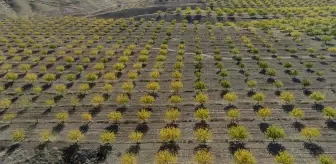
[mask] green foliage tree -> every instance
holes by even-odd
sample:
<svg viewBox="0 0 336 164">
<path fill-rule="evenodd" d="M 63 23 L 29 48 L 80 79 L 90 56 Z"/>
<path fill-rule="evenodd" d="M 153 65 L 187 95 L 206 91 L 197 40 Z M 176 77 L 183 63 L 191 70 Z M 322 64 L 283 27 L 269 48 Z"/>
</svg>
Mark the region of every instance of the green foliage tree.
<svg viewBox="0 0 336 164">
<path fill-rule="evenodd" d="M 283 129 L 280 127 L 275 125 L 271 125 L 271 126 L 267 128 L 266 135 L 267 138 L 272 138 L 272 142 L 273 142 L 278 139 L 284 138 L 285 137 L 285 133 L 284 129 Z"/>
<path fill-rule="evenodd" d="M 280 151 L 278 155 L 277 154 L 275 158 L 276 163 L 281 164 L 295 164 L 295 159 L 293 155 L 287 151 Z"/>
<path fill-rule="evenodd" d="M 256 159 L 250 151 L 245 149 L 240 149 L 234 153 L 234 158 L 235 164 L 257 164 L 257 160 Z"/>
</svg>

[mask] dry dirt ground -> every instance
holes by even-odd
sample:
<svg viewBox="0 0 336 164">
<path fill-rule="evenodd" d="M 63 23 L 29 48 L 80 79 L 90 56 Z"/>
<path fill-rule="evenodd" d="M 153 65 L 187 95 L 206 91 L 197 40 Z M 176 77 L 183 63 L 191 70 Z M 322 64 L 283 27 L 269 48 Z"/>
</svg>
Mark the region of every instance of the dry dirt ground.
<svg viewBox="0 0 336 164">
<path fill-rule="evenodd" d="M 29 163 L 33 164 L 40 163 L 118 163 L 119 156 L 128 151 L 137 153 L 137 159 L 139 164 L 152 163 L 154 155 L 157 151 L 168 147 L 178 152 L 179 163 L 187 163 L 191 161 L 193 152 L 199 145 L 193 136 L 193 129 L 198 122 L 194 117 L 194 112 L 197 105 L 194 100 L 193 82 L 197 79 L 194 75 L 194 49 L 195 51 L 193 25 L 189 24 L 186 33 L 180 34 L 181 24 L 177 24 L 169 42 L 169 50 L 168 57 L 164 64 L 164 70 L 158 80 L 161 86 L 156 102 L 152 106 L 153 114 L 146 126 L 138 123 L 136 111 L 142 107 L 139 103 L 139 98 L 146 93 L 146 85 L 150 80 L 149 72 L 154 69 L 155 59 L 169 23 L 164 26 L 154 43 L 150 58 L 145 68 L 141 70 L 130 104 L 123 114 L 123 119 L 119 125 L 111 124 L 107 118 L 108 113 L 118 108 L 114 102 L 118 94 L 122 92 L 120 88 L 122 82 L 127 81 L 127 72 L 132 69 L 132 65 L 136 60 L 136 56 L 150 38 L 157 22 L 155 22 L 152 29 L 148 30 L 141 38 L 138 46 L 132 59 L 117 82 L 113 84 L 114 88 L 113 94 L 107 99 L 101 110 L 97 111 L 91 106 L 84 105 L 91 100 L 92 94 L 85 97 L 82 105 L 73 111 L 66 98 L 61 99 L 58 106 L 47 112 L 45 107 L 39 106 L 47 99 L 52 98 L 55 92 L 52 86 L 34 101 L 36 105 L 34 109 L 21 112 L 20 108 L 13 108 L 10 112 L 19 112 L 20 114 L 9 127 L 6 123 L 1 123 L 0 145 L 2 149 L 1 161 L 6 164 Z M 239 99 L 235 106 L 242 112 L 238 123 L 246 126 L 251 134 L 245 145 L 238 145 L 250 149 L 256 157 L 259 164 L 269 164 L 274 162 L 274 152 L 284 149 L 290 151 L 296 158 L 298 164 L 317 164 L 315 156 L 321 153 L 336 154 L 335 123 L 327 125 L 320 111 L 314 108 L 314 104 L 307 96 L 299 83 L 287 74 L 283 64 L 288 61 L 292 62 L 293 68 L 300 70 L 300 74 L 297 79 L 310 79 L 313 84 L 306 89 L 310 91 L 320 91 L 325 93 L 327 98 L 323 104 L 325 106 L 335 106 L 335 85 L 336 73 L 330 69 L 335 62 L 335 58 L 325 54 L 329 57 L 323 63 L 319 59 L 309 57 L 303 49 L 321 44 L 311 40 L 306 35 L 301 47 L 284 34 L 274 29 L 274 35 L 278 36 L 278 41 L 269 38 L 267 34 L 258 30 L 257 34 L 279 49 L 277 54 L 283 57 L 282 62 L 269 57 L 271 56 L 258 40 L 252 39 L 253 44 L 261 50 L 260 54 L 261 58 L 269 62 L 271 66 L 277 70 L 277 75 L 273 78 L 282 80 L 286 86 L 280 90 L 287 90 L 293 92 L 296 96 L 294 103 L 296 107 L 302 108 L 306 113 L 305 117 L 298 126 L 293 126 L 293 122 L 276 94 L 276 90 L 268 80 L 268 76 L 263 74 L 258 66 L 257 61 L 252 59 L 240 39 L 242 35 L 254 38 L 250 31 L 242 29 L 239 33 L 235 33 L 232 27 L 226 27 L 225 30 L 214 29 L 217 45 L 220 49 L 224 58 L 222 62 L 229 73 L 229 79 L 232 85 L 231 91 L 237 92 Z M 202 80 L 209 86 L 205 93 L 209 94 L 210 100 L 205 106 L 211 110 L 211 119 L 208 123 L 213 133 L 213 138 L 208 145 L 214 154 L 216 163 L 232 162 L 232 154 L 238 146 L 229 143 L 228 128 L 230 122 L 226 116 L 228 103 L 222 100 L 223 89 L 220 85 L 220 78 L 213 56 L 213 44 L 209 40 L 207 29 L 205 25 L 199 25 L 198 34 L 201 40 L 201 47 L 204 58 L 202 72 Z M 177 123 L 182 132 L 181 136 L 176 145 L 163 145 L 158 138 L 159 129 L 163 128 L 166 124 L 163 118 L 164 111 L 172 107 L 167 101 L 171 93 L 169 86 L 174 63 L 176 62 L 176 50 L 181 40 L 186 41 L 184 60 L 183 79 L 184 86 L 181 95 L 184 102 L 177 106 L 181 109 L 181 115 Z M 253 109 L 255 103 L 251 98 L 249 92 L 244 81 L 244 76 L 239 67 L 228 53 L 230 49 L 224 41 L 226 36 L 231 36 L 236 47 L 240 49 L 246 65 L 245 71 L 250 74 L 250 79 L 255 79 L 258 83 L 255 91 L 261 91 L 265 94 L 266 100 L 263 105 L 271 108 L 273 112 L 272 118 L 268 119 L 268 124 L 276 124 L 285 129 L 287 136 L 275 145 L 265 138 L 264 129 L 260 126 L 261 120 Z M 116 33 L 117 26 L 91 47 L 94 47 L 99 44 L 107 48 L 111 47 L 117 40 L 126 36 L 124 46 L 134 43 L 135 37 L 139 36 L 143 28 L 133 31 L 130 36 L 126 31 Z M 303 126 L 315 126 L 322 129 L 322 137 L 315 141 L 313 146 L 307 146 L 299 132 Z M 80 147 L 71 146 L 67 139 L 68 130 L 77 128 L 85 129 L 85 140 L 80 143 Z M 116 132 L 118 141 L 110 147 L 100 147 L 98 136 L 103 130 L 110 130 Z M 39 132 L 43 129 L 51 129 L 58 131 L 53 142 L 43 147 L 39 147 Z M 10 141 L 10 132 L 21 127 L 27 132 L 26 139 L 19 147 Z M 144 140 L 139 146 L 129 142 L 127 135 L 135 129 L 143 131 L 145 135 Z M 63 110 L 69 111 L 71 119 L 59 128 L 54 114 Z M 323 81 L 319 81 L 317 76 L 311 72 L 307 72 L 303 64 L 308 61 L 314 63 L 314 71 L 321 70 L 325 73 Z M 81 121 L 80 114 L 86 111 L 94 113 L 94 121 L 87 126 Z M 284 49 L 285 45 L 299 49 L 297 55 L 306 56 L 301 59 L 297 59 Z M 78 90 L 78 85 L 85 80 L 85 71 L 69 90 L 68 95 Z M 15 88 L 25 84 L 24 80 L 18 80 L 6 92 L 9 97 Z M 119 49 L 111 62 L 106 65 L 106 70 L 110 70 L 117 59 L 123 52 Z M 99 93 L 104 83 L 100 78 L 93 89 L 92 93 Z M 55 66 L 64 64 L 64 60 L 60 59 L 48 71 L 56 73 Z M 106 36 L 113 36 L 115 39 L 113 43 L 106 43 Z M 42 113 L 43 116 L 37 124 L 33 120 Z M 92 71 L 94 63 L 90 63 L 86 72 Z M 1 49 L 7 57 L 6 46 L 1 46 Z M 55 83 L 64 83 L 64 79 L 59 78 Z M 44 84 L 40 78 L 34 85 Z M 74 71 L 74 66 L 63 73 Z M 109 152 L 104 160 L 104 152 Z M 38 71 L 39 65 L 32 69 Z M 75 64 L 83 64 L 80 60 Z M 94 60 L 99 61 L 100 55 Z M 324 50 L 316 53 L 326 53 Z M 46 64 L 44 60 L 39 64 Z M 63 35 L 59 39 L 65 39 Z M 145 27 L 144 23 L 141 27 Z"/>
</svg>

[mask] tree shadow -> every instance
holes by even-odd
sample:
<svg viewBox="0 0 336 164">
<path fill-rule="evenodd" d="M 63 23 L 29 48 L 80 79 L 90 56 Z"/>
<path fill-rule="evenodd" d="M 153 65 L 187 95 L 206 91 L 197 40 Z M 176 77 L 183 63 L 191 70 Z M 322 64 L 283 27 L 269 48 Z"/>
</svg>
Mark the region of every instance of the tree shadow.
<svg viewBox="0 0 336 164">
<path fill-rule="evenodd" d="M 335 130 L 336 132 L 336 121 L 329 119 L 325 122 L 325 123 L 329 129 Z"/>
<path fill-rule="evenodd" d="M 264 133 L 268 130 L 266 129 L 271 125 L 269 123 L 263 122 L 259 124 L 259 128 L 262 133 Z"/>
<path fill-rule="evenodd" d="M 76 107 L 73 107 L 68 110 L 69 115 L 70 115 L 74 114 L 76 110 L 75 111 Z"/>
<path fill-rule="evenodd" d="M 55 103 L 59 102 L 63 97 L 63 95 L 58 95 L 54 97 L 54 99 Z"/>
<path fill-rule="evenodd" d="M 322 147 L 314 143 L 310 142 L 304 142 L 304 148 L 308 149 L 309 150 L 311 155 L 316 156 L 318 156 L 324 153 L 324 151 Z"/>
<path fill-rule="evenodd" d="M 318 77 L 316 80 L 320 82 L 325 82 L 326 80 L 326 79 L 322 77 Z"/>
<path fill-rule="evenodd" d="M 272 142 L 268 144 L 267 149 L 270 154 L 275 155 L 280 154 L 278 153 L 287 149 L 282 145 L 280 143 L 276 143 Z"/>
<path fill-rule="evenodd" d="M 50 113 L 51 111 L 51 107 L 49 107 L 40 115 L 46 115 Z"/>
<path fill-rule="evenodd" d="M 103 94 L 104 100 L 104 101 L 108 100 L 110 97 L 110 95 L 106 93 Z"/>
<path fill-rule="evenodd" d="M 73 86 L 73 82 L 68 83 L 66 84 L 66 88 L 69 89 Z"/>
<path fill-rule="evenodd" d="M 273 84 L 275 81 L 275 79 L 271 77 L 270 76 L 267 80 L 267 83 Z"/>
<path fill-rule="evenodd" d="M 105 130 L 108 130 L 106 131 L 117 133 L 119 131 L 119 127 L 118 124 L 114 124 L 116 123 L 112 124 L 106 127 Z"/>
<path fill-rule="evenodd" d="M 230 91 L 226 90 L 223 90 L 220 94 L 221 98 L 222 97 L 228 93 Z"/>
<path fill-rule="evenodd" d="M 194 130 L 196 130 L 201 128 L 205 129 L 203 128 L 209 128 L 209 126 L 205 121 L 202 121 L 195 123 Z"/>
<path fill-rule="evenodd" d="M 238 107 L 234 106 L 236 105 L 230 104 L 224 107 L 225 112 L 226 111 L 232 109 L 236 109 Z"/>
<path fill-rule="evenodd" d="M 82 133 L 86 133 L 89 129 L 89 124 L 87 123 L 85 124 L 80 126 L 79 129 Z"/>
<path fill-rule="evenodd" d="M 19 116 L 25 114 L 27 112 L 27 108 L 24 108 L 24 109 L 17 112 L 17 116 L 18 114 Z"/>
<path fill-rule="evenodd" d="M 32 88 L 34 86 L 31 84 L 24 84 L 26 85 L 22 86 L 22 90 L 25 91 L 26 91 Z"/>
<path fill-rule="evenodd" d="M 135 131 L 142 132 L 140 133 L 146 134 L 148 132 L 149 128 L 149 126 L 145 123 L 141 123 L 137 125 Z"/>
<path fill-rule="evenodd" d="M 302 129 L 305 128 L 305 125 L 297 121 L 295 121 L 292 125 L 294 128 L 300 132 L 301 132 Z"/>
<path fill-rule="evenodd" d="M 200 150 L 202 150 L 211 151 L 211 147 L 209 145 L 205 144 L 199 144 L 198 146 L 194 148 L 194 152 L 196 152 Z"/>
<path fill-rule="evenodd" d="M 309 96 L 313 93 L 308 89 L 304 89 L 303 92 L 305 96 Z"/>
<path fill-rule="evenodd" d="M 39 97 L 39 95 L 32 97 L 32 102 L 35 102 Z"/>
<path fill-rule="evenodd" d="M 301 83 L 301 80 L 295 77 L 293 77 L 292 80 L 294 83 Z"/>
<path fill-rule="evenodd" d="M 167 123 L 165 126 L 165 128 L 178 128 L 178 124 L 171 122 L 172 123 Z"/>
<path fill-rule="evenodd" d="M 74 163 L 76 161 L 76 157 L 77 153 L 79 150 L 79 146 L 76 142 L 75 144 L 71 144 L 70 146 L 63 149 L 62 148 L 63 155 L 63 159 L 65 163 Z"/>
<path fill-rule="evenodd" d="M 43 84 L 45 85 L 41 85 L 43 86 L 41 87 L 43 91 L 44 91 L 50 88 L 51 86 L 51 84 Z"/>
<path fill-rule="evenodd" d="M 259 110 L 263 108 L 263 106 L 259 104 L 255 104 L 254 106 L 253 104 L 253 108 L 254 112 L 258 112 Z"/>
<path fill-rule="evenodd" d="M 12 82 L 8 82 L 4 84 L 4 89 L 7 90 L 8 88 L 13 86 L 14 82 L 10 81 Z"/>
<path fill-rule="evenodd" d="M 27 127 L 27 131 L 31 131 L 36 128 L 36 127 L 38 123 L 39 122 L 34 122 L 34 123 Z"/>
<path fill-rule="evenodd" d="M 134 144 L 136 145 L 131 145 L 127 150 L 128 153 L 137 154 L 139 153 L 140 149 L 140 144 Z"/>
<path fill-rule="evenodd" d="M 121 107 L 116 109 L 117 112 L 121 112 L 123 115 L 124 111 L 125 113 L 127 109 L 126 107 Z"/>
<path fill-rule="evenodd" d="M 309 73 L 314 73 L 315 71 L 311 69 L 306 69 L 306 72 Z"/>
<path fill-rule="evenodd" d="M 112 146 L 108 144 L 104 144 L 106 145 L 100 145 L 97 152 L 98 161 L 102 162 L 103 161 L 105 160 L 108 154 L 112 149 Z"/>
<path fill-rule="evenodd" d="M 92 116 L 93 117 L 94 117 L 99 113 L 101 112 L 101 106 L 97 106 L 99 107 L 94 107 L 93 109 L 89 110 L 89 112 Z"/>
<path fill-rule="evenodd" d="M 294 105 L 290 104 L 285 104 L 287 105 L 282 105 L 282 109 L 286 112 L 290 112 L 294 109 Z"/>
<path fill-rule="evenodd" d="M 280 96 L 281 92 L 281 91 L 278 90 L 274 92 L 274 95 L 279 96 Z"/>
<path fill-rule="evenodd" d="M 239 125 L 235 122 L 229 122 L 231 123 L 227 124 L 227 128 L 229 128 L 238 126 Z"/>
<path fill-rule="evenodd" d="M 178 154 L 178 152 L 180 149 L 180 148 L 176 142 L 166 142 L 164 143 L 160 146 L 159 151 L 162 151 L 167 150 L 174 154 Z"/>
<path fill-rule="evenodd" d="M 322 111 L 324 109 L 324 105 L 323 104 L 319 104 L 315 103 L 312 107 L 312 109 L 316 110 L 317 111 Z"/>
<path fill-rule="evenodd" d="M 9 156 L 16 150 L 20 147 L 21 144 L 20 143 L 16 143 L 12 145 L 7 149 L 6 154 Z"/>
<path fill-rule="evenodd" d="M 50 142 L 48 141 L 44 142 L 40 142 L 36 147 L 38 150 L 43 150 L 44 149 L 48 146 Z"/>
<path fill-rule="evenodd" d="M 16 102 L 17 101 L 19 97 L 17 96 L 11 99 L 12 104 Z"/>
<path fill-rule="evenodd" d="M 10 126 L 10 124 L 6 125 L 0 127 L 0 132 L 7 130 Z"/>
<path fill-rule="evenodd" d="M 52 128 L 52 133 L 54 134 L 58 134 L 63 130 L 65 126 L 64 123 L 58 123 L 57 125 Z"/>
<path fill-rule="evenodd" d="M 229 143 L 229 150 L 231 154 L 234 154 L 237 150 L 242 149 L 246 149 L 245 145 L 247 145 L 245 143 L 241 142 L 236 142 L 232 141 L 230 142 Z"/>
<path fill-rule="evenodd" d="M 248 90 L 247 96 L 250 97 L 251 97 L 256 94 L 256 92 L 252 90 L 250 90 L 249 92 Z"/>
</svg>

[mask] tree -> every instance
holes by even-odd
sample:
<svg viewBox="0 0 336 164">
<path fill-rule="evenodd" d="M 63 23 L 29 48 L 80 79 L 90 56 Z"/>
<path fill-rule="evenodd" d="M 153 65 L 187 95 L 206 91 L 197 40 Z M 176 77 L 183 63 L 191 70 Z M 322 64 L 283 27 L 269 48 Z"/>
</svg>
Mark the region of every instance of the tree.
<svg viewBox="0 0 336 164">
<path fill-rule="evenodd" d="M 152 82 L 148 83 L 146 87 L 148 87 L 146 88 L 154 93 L 156 93 L 159 89 L 160 91 L 160 86 L 158 82 Z"/>
<path fill-rule="evenodd" d="M 220 82 L 221 86 L 227 90 L 230 89 L 231 85 L 230 81 L 226 80 L 221 80 Z"/>
<path fill-rule="evenodd" d="M 144 123 L 147 122 L 150 117 L 151 117 L 152 113 L 152 112 L 146 109 L 140 109 L 137 113 L 138 118 Z"/>
<path fill-rule="evenodd" d="M 56 84 L 55 86 L 55 90 L 58 94 L 63 95 L 67 90 L 66 85 L 62 84 Z"/>
<path fill-rule="evenodd" d="M 229 134 L 232 139 L 237 141 L 241 141 L 247 139 L 249 134 L 248 130 L 243 126 L 239 125 L 237 126 L 232 126 L 229 130 Z"/>
<path fill-rule="evenodd" d="M 84 137 L 84 136 L 80 130 L 76 129 L 74 130 L 70 130 L 68 133 L 68 139 L 77 143 L 83 139 Z"/>
<path fill-rule="evenodd" d="M 298 108 L 294 108 L 289 114 L 293 117 L 294 117 L 296 122 L 298 121 L 296 120 L 303 118 L 305 114 L 303 110 Z"/>
<path fill-rule="evenodd" d="M 12 141 L 15 142 L 20 142 L 24 140 L 25 138 L 25 134 L 24 130 L 20 129 L 16 130 L 15 131 L 11 133 L 12 137 Z"/>
<path fill-rule="evenodd" d="M 279 89 L 279 88 L 283 87 L 284 84 L 281 82 L 283 81 L 277 80 L 273 83 L 274 85 L 277 89 L 278 91 Z"/>
<path fill-rule="evenodd" d="M 180 89 L 183 88 L 183 83 L 182 82 L 178 80 L 179 81 L 172 81 L 171 83 L 171 87 L 175 93 L 179 92 Z"/>
<path fill-rule="evenodd" d="M 133 90 L 134 86 L 135 85 L 131 82 L 124 82 L 121 87 L 124 91 L 124 92 L 129 93 Z"/>
<path fill-rule="evenodd" d="M 295 164 L 295 159 L 293 155 L 287 151 L 282 151 L 277 155 L 276 156 L 276 163 L 281 164 Z"/>
<path fill-rule="evenodd" d="M 68 120 L 69 116 L 70 115 L 66 112 L 58 112 L 56 115 L 57 120 L 58 120 L 62 123 L 63 123 Z"/>
<path fill-rule="evenodd" d="M 7 113 L 2 116 L 2 120 L 8 122 L 9 121 L 11 125 L 13 119 L 16 117 L 16 114 L 12 113 Z"/>
<path fill-rule="evenodd" d="M 167 127 L 162 129 L 161 129 L 159 134 L 160 138 L 163 142 L 172 142 L 179 138 L 181 134 L 181 132 L 179 128 L 171 127 Z"/>
<path fill-rule="evenodd" d="M 311 99 L 315 101 L 315 104 L 317 104 L 317 102 L 322 101 L 325 99 L 325 95 L 321 92 L 313 92 L 310 96 Z"/>
<path fill-rule="evenodd" d="M 129 102 L 129 96 L 126 94 L 121 94 L 117 96 L 116 101 L 118 104 L 119 105 L 121 105 L 125 107 Z"/>
<path fill-rule="evenodd" d="M 211 164 L 213 163 L 213 159 L 214 159 L 213 155 L 210 151 L 205 149 L 200 149 L 202 150 L 198 150 L 194 155 L 194 161 L 198 164 Z"/>
<path fill-rule="evenodd" d="M 296 98 L 294 97 L 293 93 L 289 92 L 282 92 L 280 95 L 280 99 L 286 102 L 286 104 L 288 104 L 293 100 Z"/>
<path fill-rule="evenodd" d="M 128 137 L 129 137 L 130 140 L 136 143 L 140 143 L 140 142 L 143 138 L 143 133 L 142 132 L 134 131 L 130 133 Z"/>
<path fill-rule="evenodd" d="M 208 95 L 202 92 L 200 92 L 196 95 L 195 100 L 197 102 L 201 104 L 199 105 L 201 105 L 205 104 L 208 100 Z"/>
<path fill-rule="evenodd" d="M 195 117 L 201 120 L 201 121 L 205 121 L 209 119 L 210 117 L 210 113 L 209 109 L 205 108 L 201 108 L 197 109 L 195 113 Z"/>
<path fill-rule="evenodd" d="M 169 98 L 169 102 L 176 105 L 177 104 L 181 102 L 182 100 L 181 96 L 177 95 L 173 95 Z"/>
<path fill-rule="evenodd" d="M 257 85 L 257 81 L 255 80 L 248 80 L 246 83 L 249 89 L 250 88 L 252 92 L 253 90 Z"/>
<path fill-rule="evenodd" d="M 267 138 L 272 138 L 272 142 L 273 142 L 277 139 L 280 139 L 285 137 L 285 133 L 284 129 L 283 129 L 280 127 L 275 125 L 271 125 L 271 126 L 267 128 L 266 135 Z"/>
<path fill-rule="evenodd" d="M 18 74 L 17 73 L 9 72 L 5 75 L 5 77 L 6 79 L 13 82 L 14 81 L 17 79 L 18 79 Z"/>
<path fill-rule="evenodd" d="M 121 162 L 121 164 L 134 164 L 138 163 L 136 161 L 136 156 L 132 153 L 124 153 L 126 154 L 122 155 L 120 160 Z"/>
<path fill-rule="evenodd" d="M 335 164 L 336 161 L 335 160 L 333 157 L 334 156 L 328 155 L 323 155 L 325 154 L 319 156 L 319 158 L 320 164 Z"/>
<path fill-rule="evenodd" d="M 116 137 L 114 133 L 114 132 L 104 131 L 106 132 L 102 132 L 100 135 L 100 142 L 103 144 L 109 144 L 115 141 Z"/>
<path fill-rule="evenodd" d="M 122 118 L 122 113 L 118 111 L 113 111 L 115 112 L 110 112 L 108 118 L 109 116 L 109 119 L 116 123 L 118 123 Z"/>
<path fill-rule="evenodd" d="M 92 115 L 88 112 L 86 112 L 82 114 L 81 117 L 81 118 L 87 122 L 91 122 L 92 120 Z"/>
<path fill-rule="evenodd" d="M 265 108 L 259 109 L 257 113 L 259 117 L 260 116 L 263 120 L 263 121 L 267 121 L 265 120 L 272 115 L 272 112 L 270 108 L 266 107 Z"/>
<path fill-rule="evenodd" d="M 197 81 L 196 83 L 195 81 L 194 87 L 195 89 L 203 91 L 201 90 L 203 90 L 207 88 L 207 85 L 202 81 Z"/>
<path fill-rule="evenodd" d="M 330 106 L 326 107 L 323 109 L 323 114 L 326 118 L 327 116 L 330 121 L 331 119 L 336 117 L 336 109 Z"/>
<path fill-rule="evenodd" d="M 228 93 L 223 96 L 224 100 L 229 101 L 229 105 L 231 105 L 231 103 L 236 101 L 238 99 L 238 95 L 237 97 L 236 93 L 232 92 L 230 92 Z"/>
<path fill-rule="evenodd" d="M 34 83 L 37 79 L 37 75 L 34 73 L 27 73 L 25 77 L 25 78 L 28 82 L 30 84 Z"/>
<path fill-rule="evenodd" d="M 159 151 L 156 155 L 156 156 L 155 160 L 156 164 L 176 164 L 177 162 L 177 157 L 173 154 L 167 150 L 162 150 L 164 151 Z"/>
<path fill-rule="evenodd" d="M 180 115 L 180 111 L 176 108 L 172 108 L 170 109 L 166 112 L 165 113 L 165 119 L 170 121 L 173 122 L 177 120 Z"/>
<path fill-rule="evenodd" d="M 235 164 L 255 164 L 257 163 L 256 159 L 250 151 L 245 149 L 240 149 L 234 153 L 234 158 Z"/>
<path fill-rule="evenodd" d="M 53 135 L 51 130 L 46 129 L 40 132 L 40 141 L 43 142 L 49 142 L 52 135 Z"/>
<path fill-rule="evenodd" d="M 240 111 L 237 109 L 231 109 L 227 112 L 227 116 L 230 118 L 231 122 L 235 122 L 238 117 L 240 116 Z"/>
<path fill-rule="evenodd" d="M 149 105 L 153 104 L 155 102 L 155 98 L 153 96 L 149 95 L 145 95 L 140 98 L 140 102 L 144 104 Z"/>
<path fill-rule="evenodd" d="M 257 92 L 259 93 L 254 94 L 252 97 L 253 100 L 258 102 L 256 103 L 258 104 L 263 101 L 264 101 L 264 97 L 265 97 L 263 93 L 261 92 Z"/>
<path fill-rule="evenodd" d="M 311 81 L 307 79 L 303 79 L 301 82 L 301 83 L 303 87 L 303 89 L 304 89 L 309 86 L 311 85 Z"/>
<path fill-rule="evenodd" d="M 91 104 L 92 102 L 94 106 L 98 106 L 98 107 L 102 104 L 103 104 L 105 100 L 103 96 L 99 95 L 96 95 L 92 97 L 91 102 Z"/>
<path fill-rule="evenodd" d="M 311 144 L 311 140 L 314 138 L 320 137 L 321 134 L 320 129 L 313 127 L 306 127 L 301 130 L 301 135 L 308 139 L 308 140 Z"/>
<path fill-rule="evenodd" d="M 211 139 L 212 137 L 212 131 L 211 133 L 210 129 L 206 128 L 198 128 L 198 129 L 194 131 L 194 136 L 196 137 L 197 141 L 204 143 Z"/>
</svg>

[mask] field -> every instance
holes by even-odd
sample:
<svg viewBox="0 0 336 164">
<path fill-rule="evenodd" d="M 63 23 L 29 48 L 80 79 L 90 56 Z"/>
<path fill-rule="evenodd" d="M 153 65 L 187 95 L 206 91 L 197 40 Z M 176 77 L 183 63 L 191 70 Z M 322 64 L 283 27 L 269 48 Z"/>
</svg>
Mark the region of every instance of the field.
<svg viewBox="0 0 336 164">
<path fill-rule="evenodd" d="M 80 17 L 62 17 L 4 18 L 0 20 L 0 116 L 0 161 L 6 164 L 29 163 L 111 163 L 134 164 L 133 160 L 140 164 L 151 163 L 193 163 L 206 164 L 210 163 L 263 164 L 277 163 L 322 164 L 321 159 L 329 160 L 329 164 L 335 164 L 336 144 L 336 85 L 336 48 L 335 44 L 336 8 L 331 1 L 283 1 L 279 2 L 261 1 L 214 1 L 205 2 L 203 8 L 178 8 L 169 12 L 158 11 L 147 19 L 121 18 L 104 19 Z M 240 158 L 246 158 L 252 161 L 241 161 Z"/>
</svg>

